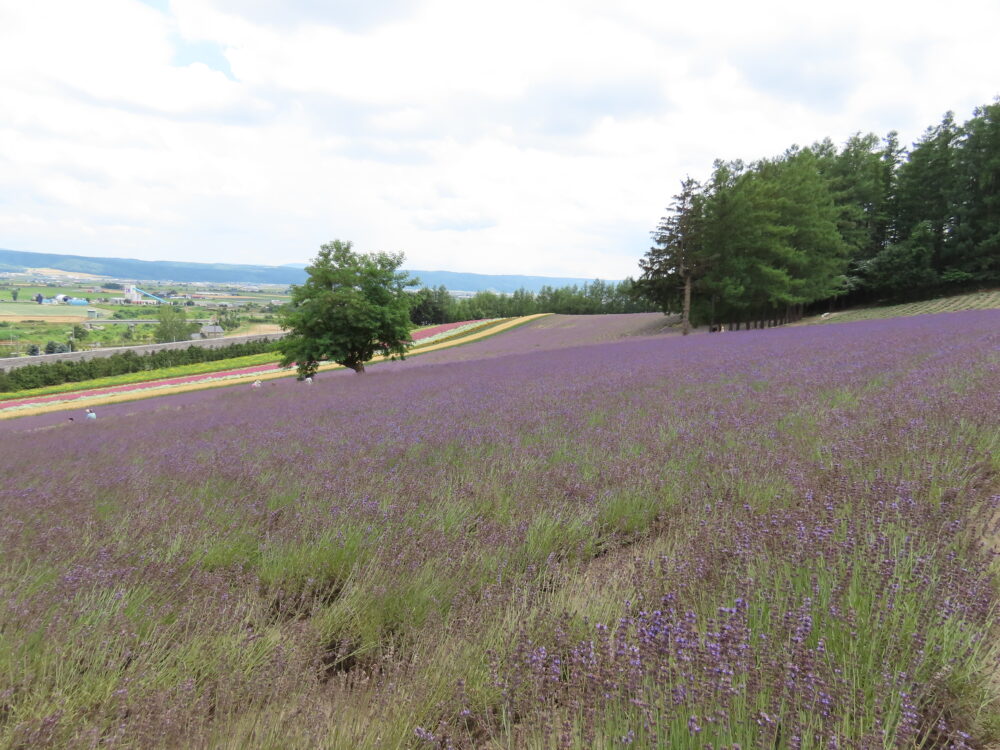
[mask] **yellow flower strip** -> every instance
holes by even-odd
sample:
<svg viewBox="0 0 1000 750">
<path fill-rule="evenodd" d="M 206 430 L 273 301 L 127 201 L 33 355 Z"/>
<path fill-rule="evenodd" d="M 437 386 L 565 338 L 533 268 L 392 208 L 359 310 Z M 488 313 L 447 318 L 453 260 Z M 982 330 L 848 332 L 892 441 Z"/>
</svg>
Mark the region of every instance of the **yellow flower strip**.
<svg viewBox="0 0 1000 750">
<path fill-rule="evenodd" d="M 246 375 L 213 381 L 200 381 L 172 386 L 155 386 L 152 380 L 150 387 L 89 398 L 77 397 L 74 401 L 40 404 L 36 407 L 0 410 L 0 419 L 6 419 L 132 401 L 205 389 L 246 384 L 258 380 L 268 380 L 293 376 L 297 373 L 292 367 L 284 370 L 260 373 L 250 373 Z M 475 331 L 466 336 L 422 347 L 411 354 L 418 355 L 426 352 L 449 348 L 487 337 L 547 315 L 543 313 L 515 318 L 480 331 Z M 319 367 L 319 371 L 342 369 L 341 365 L 330 364 Z M 387 358 L 379 356 L 371 361 L 382 361 Z"/>
</svg>

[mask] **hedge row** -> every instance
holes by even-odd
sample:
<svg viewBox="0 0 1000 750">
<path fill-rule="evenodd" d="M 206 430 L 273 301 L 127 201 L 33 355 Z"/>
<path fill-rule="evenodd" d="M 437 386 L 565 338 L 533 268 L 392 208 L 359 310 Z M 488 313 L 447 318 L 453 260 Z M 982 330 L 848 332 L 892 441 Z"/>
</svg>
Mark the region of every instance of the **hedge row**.
<svg viewBox="0 0 1000 750">
<path fill-rule="evenodd" d="M 279 341 L 258 340 L 217 348 L 191 346 L 185 349 L 166 349 L 141 355 L 131 352 L 125 352 L 108 357 L 79 361 L 60 361 L 35 365 L 30 365 L 7 372 L 0 372 L 0 392 L 13 392 L 128 373 L 156 370 L 162 368 L 201 362 L 206 362 L 276 351 Z"/>
</svg>

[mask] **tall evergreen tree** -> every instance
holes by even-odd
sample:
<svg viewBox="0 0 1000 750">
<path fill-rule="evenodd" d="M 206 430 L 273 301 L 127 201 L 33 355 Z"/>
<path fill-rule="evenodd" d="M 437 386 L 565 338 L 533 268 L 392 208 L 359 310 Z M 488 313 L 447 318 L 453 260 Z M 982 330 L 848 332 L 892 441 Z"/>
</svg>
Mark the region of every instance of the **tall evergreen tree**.
<svg viewBox="0 0 1000 750">
<path fill-rule="evenodd" d="M 890 133 L 883 147 L 877 135 L 856 133 L 849 138 L 838 154 L 829 139 L 808 149 L 814 154 L 819 172 L 827 181 L 830 194 L 838 211 L 837 224 L 840 233 L 850 250 L 852 261 L 858 262 L 872 258 L 885 247 L 891 218 L 891 203 L 896 161 L 885 158 L 893 153 L 898 160 L 898 147 L 893 145 L 896 134 Z"/>
<path fill-rule="evenodd" d="M 869 285 L 881 294 L 894 298 L 916 297 L 928 293 L 940 279 L 932 267 L 932 260 L 935 236 L 930 222 L 925 221 L 917 224 L 907 239 L 890 245 L 873 258 L 862 265 Z"/>
<path fill-rule="evenodd" d="M 698 183 L 689 177 L 681 182 L 681 192 L 674 196 L 666 214 L 652 233 L 654 244 L 639 263 L 642 270 L 641 283 L 645 284 L 654 298 L 662 300 L 665 312 L 681 289 L 681 309 L 682 331 L 684 335 L 690 334 L 691 325 L 690 320 L 692 288 L 695 280 L 704 274 L 710 263 L 704 251 L 701 234 L 703 202 Z"/>
<path fill-rule="evenodd" d="M 955 225 L 953 240 L 946 249 L 943 265 L 942 277 L 946 282 L 969 281 L 992 283 L 1000 282 L 1000 101 L 975 110 L 973 118 L 964 124 L 954 152 L 954 164 L 956 177 L 952 199 L 954 205 Z"/>
<path fill-rule="evenodd" d="M 956 192 L 956 176 L 954 150 L 955 141 L 959 134 L 952 112 L 947 112 L 940 125 L 928 129 L 923 137 L 909 153 L 908 158 L 899 168 L 896 213 L 896 241 L 905 241 L 921 222 L 929 222 L 933 243 L 931 264 L 934 271 L 940 274 L 944 267 L 945 245 L 954 230 L 956 219 L 954 211 L 953 198 Z"/>
<path fill-rule="evenodd" d="M 791 249 L 786 241 L 792 230 L 780 223 L 780 196 L 772 170 L 762 170 L 759 164 L 748 170 L 738 161 L 729 163 L 717 162 L 706 196 L 703 238 L 706 254 L 710 254 L 714 261 L 703 282 L 707 295 L 718 303 L 712 309 L 720 318 L 736 324 L 763 319 L 765 312 L 775 304 L 784 301 L 789 292 L 792 281 L 788 268 L 788 257 Z"/>
<path fill-rule="evenodd" d="M 889 132 L 883 140 L 883 147 L 880 153 L 884 186 L 886 199 L 885 206 L 885 221 L 876 235 L 876 245 L 880 250 L 886 248 L 893 242 L 898 240 L 897 218 L 898 214 L 898 174 L 905 152 L 899 142 L 898 133 L 894 130 Z"/>
<path fill-rule="evenodd" d="M 853 134 L 839 151 L 828 138 L 804 150 L 793 146 L 783 156 L 746 166 L 740 161 L 716 162 L 706 186 L 686 193 L 691 178 L 653 233 L 656 244 L 640 263 L 643 273 L 635 289 L 665 309 L 684 309 L 684 318 L 706 315 L 712 320 L 765 324 L 813 302 L 855 291 L 869 297 L 918 297 L 962 285 L 1000 282 L 1000 100 L 976 110 L 973 117 L 960 128 L 949 112 L 938 126 L 930 127 L 907 155 L 900 147 L 897 133 L 891 132 L 881 142 L 874 134 Z M 687 237 L 695 237 L 693 256 L 701 266 L 683 265 L 689 251 Z M 698 293 L 685 303 L 684 289 Z"/>
<path fill-rule="evenodd" d="M 817 158 L 808 150 L 803 150 L 773 164 L 775 187 L 778 197 L 778 223 L 789 230 L 781 246 L 784 250 L 782 260 L 792 279 L 784 299 L 774 299 L 771 304 L 802 305 L 839 294 L 843 288 L 843 276 L 849 256 L 849 247 L 838 228 L 838 219 L 841 213 L 835 205 L 827 183 L 820 174 Z"/>
</svg>

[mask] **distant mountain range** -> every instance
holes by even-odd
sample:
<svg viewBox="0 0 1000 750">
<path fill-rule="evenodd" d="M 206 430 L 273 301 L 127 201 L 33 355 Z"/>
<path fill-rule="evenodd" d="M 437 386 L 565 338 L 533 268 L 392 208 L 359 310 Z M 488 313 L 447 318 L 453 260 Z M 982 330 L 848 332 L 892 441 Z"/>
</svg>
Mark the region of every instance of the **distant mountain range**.
<svg viewBox="0 0 1000 750">
<path fill-rule="evenodd" d="M 25 252 L 0 249 L 0 271 L 16 272 L 29 268 L 49 268 L 69 272 L 82 273 L 134 281 L 237 283 L 290 285 L 302 283 L 305 279 L 304 264 L 288 264 L 280 266 L 242 265 L 162 261 L 149 261 L 115 258 L 99 258 L 71 255 Z M 440 271 L 408 270 L 410 274 L 419 278 L 422 286 L 437 287 L 442 285 L 453 291 L 510 293 L 522 288 L 535 293 L 544 286 L 559 287 L 588 283 L 593 279 L 518 275 L 496 275 Z"/>
</svg>

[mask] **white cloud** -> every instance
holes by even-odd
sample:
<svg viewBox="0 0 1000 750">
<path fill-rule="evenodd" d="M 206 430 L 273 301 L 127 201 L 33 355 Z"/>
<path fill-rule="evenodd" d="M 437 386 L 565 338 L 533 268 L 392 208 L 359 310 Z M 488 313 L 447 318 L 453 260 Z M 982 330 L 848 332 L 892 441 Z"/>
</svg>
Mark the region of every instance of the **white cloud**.
<svg viewBox="0 0 1000 750">
<path fill-rule="evenodd" d="M 0 246 L 14 249 L 226 262 L 280 263 L 308 259 L 329 238 L 353 239 L 359 249 L 405 250 L 412 268 L 616 278 L 635 273 L 651 229 L 684 174 L 707 177 L 713 157 L 755 159 L 828 136 L 839 142 L 855 131 L 898 129 L 907 144 L 952 108 L 960 121 L 999 92 L 992 52 L 1000 10 L 992 1 L 956 0 L 944 14 L 918 3 L 843 2 L 834 10 L 799 2 L 709 2 L 675 8 L 658 1 L 514 0 L 503 4 L 445 0 L 381 0 L 347 13 L 346 6 L 272 0 L 170 0 L 167 13 L 134 0 L 0 2 Z"/>
</svg>

